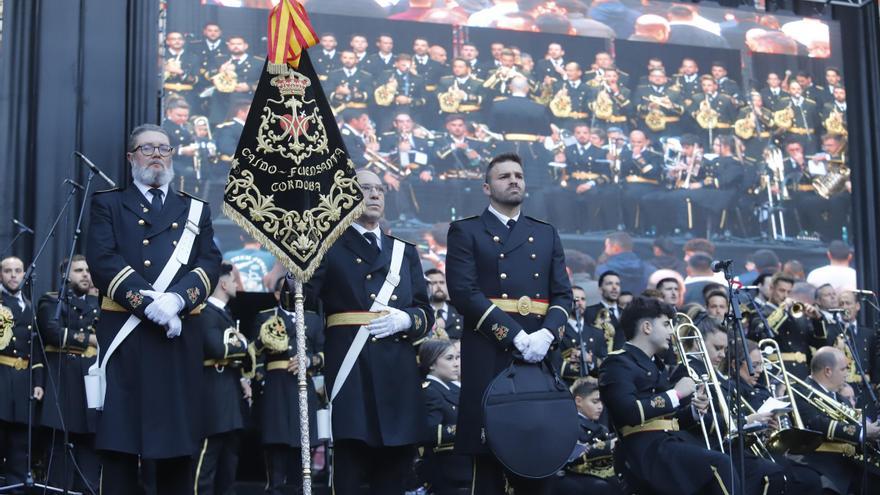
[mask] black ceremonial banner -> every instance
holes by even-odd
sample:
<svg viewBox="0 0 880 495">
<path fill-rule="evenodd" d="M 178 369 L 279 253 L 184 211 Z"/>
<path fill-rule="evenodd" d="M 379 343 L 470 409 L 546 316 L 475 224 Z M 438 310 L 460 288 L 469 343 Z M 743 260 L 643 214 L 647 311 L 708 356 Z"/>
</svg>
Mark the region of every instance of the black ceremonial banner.
<svg viewBox="0 0 880 495">
<path fill-rule="evenodd" d="M 275 75 L 268 72 L 265 65 L 232 164 L 225 191 L 223 210 L 225 214 L 267 248 L 299 281 L 306 282 L 310 278 L 327 249 L 361 212 L 363 196 L 355 178 L 354 167 L 344 147 L 340 132 L 307 53 L 304 49 L 298 69 L 287 67 L 287 74 Z"/>
</svg>

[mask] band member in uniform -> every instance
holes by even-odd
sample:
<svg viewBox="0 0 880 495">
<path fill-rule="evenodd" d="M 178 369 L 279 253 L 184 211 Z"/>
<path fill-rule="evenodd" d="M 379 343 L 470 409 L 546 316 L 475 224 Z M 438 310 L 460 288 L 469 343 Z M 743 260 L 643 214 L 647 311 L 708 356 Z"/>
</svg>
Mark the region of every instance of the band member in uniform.
<svg viewBox="0 0 880 495">
<path fill-rule="evenodd" d="M 716 159 L 706 164 L 702 176 L 702 180 L 695 180 L 691 182 L 687 198 L 693 205 L 693 212 L 704 211 L 715 224 L 723 226 L 722 222 L 726 221 L 725 210 L 734 206 L 737 200 L 744 192 L 747 186 L 755 180 L 750 175 L 751 169 L 743 164 L 734 154 L 737 143 L 733 136 L 721 135 L 714 139 L 714 150 L 718 155 Z M 677 207 L 679 212 L 686 211 L 687 204 L 679 203 Z M 723 217 L 716 220 L 716 215 Z"/>
<path fill-rule="evenodd" d="M 859 462 L 851 458 L 858 446 L 875 441 L 880 435 L 880 421 L 865 421 L 864 426 L 859 422 L 844 421 L 829 416 L 827 410 L 820 409 L 814 400 L 807 401 L 795 393 L 796 404 L 805 428 L 822 433 L 825 437 L 823 442 L 815 451 L 793 458 L 798 462 L 820 473 L 823 493 L 840 494 L 859 493 L 859 485 L 861 466 Z M 841 401 L 837 393 L 845 383 L 849 368 L 846 357 L 840 350 L 830 347 L 822 347 L 815 354 L 810 364 L 810 375 L 805 380 L 807 385 L 813 388 L 816 394 L 821 394 L 833 404 Z M 874 475 L 869 474 L 867 483 L 875 482 Z"/>
<path fill-rule="evenodd" d="M 691 105 L 695 98 L 699 96 L 701 92 L 701 86 L 699 68 L 695 60 L 691 58 L 686 58 L 682 60 L 680 72 L 674 76 L 674 81 L 673 88 L 678 90 L 681 97 L 683 105 L 687 108 Z"/>
<path fill-rule="evenodd" d="M 439 80 L 437 93 L 440 115 L 451 115 L 458 114 L 480 118 L 484 91 L 482 87 L 484 81 L 473 76 L 469 64 L 463 58 L 455 58 L 452 63 L 452 75 L 443 77 Z"/>
<path fill-rule="evenodd" d="M 816 186 L 831 173 L 842 174 L 847 167 L 843 140 L 840 135 L 824 135 L 822 138 L 823 152 L 809 157 L 804 155 L 802 142 L 798 141 L 791 141 L 785 146 L 792 162 L 798 165 L 798 170 L 788 175 L 795 182 L 790 194 L 796 215 L 802 230 L 811 233 L 818 233 L 822 239 L 833 239 L 839 235 L 840 229 L 845 222 L 850 203 L 850 194 L 848 180 L 841 178 L 844 182 L 836 188 L 828 189 L 822 196 Z"/>
<path fill-rule="evenodd" d="M 424 89 L 425 103 L 421 117 L 428 127 L 433 129 L 439 128 L 437 116 L 438 114 L 438 103 L 437 94 L 438 84 L 442 76 L 449 73 L 450 68 L 446 65 L 432 60 L 429 55 L 429 44 L 426 38 L 416 38 L 413 42 L 413 56 L 412 65 L 413 71 L 422 78 L 424 85 Z"/>
<path fill-rule="evenodd" d="M 445 274 L 437 268 L 431 268 L 425 272 L 429 295 L 429 299 L 435 316 L 435 325 L 433 331 L 433 338 L 447 338 L 453 340 L 461 340 L 464 326 L 464 320 L 460 313 L 450 304 Z"/>
<path fill-rule="evenodd" d="M 235 102 L 232 106 L 233 118 L 218 125 L 214 134 L 218 148 L 220 162 L 230 167 L 248 114 L 250 109 L 250 100 L 243 99 Z M 224 167 L 223 179 L 225 185 L 225 181 L 229 169 Z"/>
<path fill-rule="evenodd" d="M 346 109 L 366 110 L 368 103 L 372 98 L 374 80 L 372 75 L 359 67 L 355 53 L 350 51 L 343 51 L 340 55 L 342 68 L 331 71 L 328 75 L 326 86 L 330 91 L 328 99 L 335 114 L 339 114 Z"/>
<path fill-rule="evenodd" d="M 728 96 L 733 100 L 735 106 L 739 106 L 742 101 L 740 94 L 740 88 L 738 83 L 728 77 L 728 73 L 726 67 L 720 62 L 717 61 L 712 63 L 710 71 L 717 84 L 719 92 Z"/>
<path fill-rule="evenodd" d="M 393 117 L 393 130 L 382 134 L 379 138 L 380 153 L 387 157 L 386 162 L 395 165 L 400 172 L 395 177 L 395 183 L 390 186 L 395 190 L 386 195 L 386 208 L 391 218 L 398 218 L 413 213 L 425 222 L 437 222 L 448 218 L 441 209 L 426 208 L 423 212 L 419 200 L 423 195 L 435 193 L 434 180 L 434 170 L 429 161 L 431 143 L 428 139 L 416 136 L 414 128 L 415 124 L 411 115 L 406 112 L 398 112 Z"/>
<path fill-rule="evenodd" d="M 102 492 L 108 494 L 128 494 L 137 491 L 139 460 L 155 460 L 158 493 L 187 494 L 193 491 L 191 457 L 196 451 L 200 433 L 198 426 L 198 406 L 191 395 L 200 388 L 202 341 L 192 313 L 210 294 L 217 280 L 221 256 L 214 242 L 210 210 L 206 204 L 170 187 L 174 173 L 171 157 L 174 151 L 167 134 L 159 126 L 144 124 L 134 129 L 129 138 L 127 158 L 132 167 L 133 183 L 124 188 L 98 193 L 93 196 L 87 246 L 88 262 L 96 286 L 103 297 L 101 318 L 97 327 L 99 347 L 106 350 L 130 317 L 135 316 L 136 327 L 120 344 L 107 363 L 105 399 L 97 429 L 96 448 L 103 451 Z M 174 267 L 177 262 L 178 267 L 164 292 L 156 291 L 153 286 L 166 266 Z M 201 216 L 190 222 L 190 208 L 201 208 Z M 175 414 L 169 415 L 168 408 L 174 408 Z"/>
<path fill-rule="evenodd" d="M 366 151 L 378 152 L 379 148 L 379 144 L 373 128 L 366 110 L 353 108 L 347 109 L 341 114 L 341 119 L 344 123 L 341 127 L 341 133 L 343 141 L 351 159 L 356 167 L 361 167 L 366 166 L 369 160 L 365 155 Z"/>
<path fill-rule="evenodd" d="M 800 303 L 801 308 L 797 308 L 790 295 L 795 280 L 781 272 L 774 275 L 771 280 L 769 301 L 761 308 L 761 313 L 772 330 L 772 334 L 767 331 L 758 315 L 752 315 L 749 324 L 750 339 L 756 340 L 771 337 L 778 342 L 786 370 L 802 379 L 809 374 L 809 365 L 811 352 L 810 347 L 819 347 L 827 344 L 829 339 L 822 316 L 814 306 Z"/>
<path fill-rule="evenodd" d="M 600 293 L 600 302 L 585 308 L 584 313 L 585 324 L 590 325 L 602 331 L 606 347 L 606 354 L 614 350 L 621 349 L 626 339 L 620 327 L 620 315 L 622 311 L 618 306 L 618 302 L 621 292 L 621 278 L 619 274 L 609 270 L 600 274 L 598 280 L 598 286 Z"/>
<path fill-rule="evenodd" d="M 46 293 L 38 303 L 37 320 L 44 348 L 46 371 L 52 379 L 46 380 L 44 402 L 40 411 L 38 423 L 53 430 L 46 465 L 51 467 L 47 477 L 50 485 L 64 489 L 73 489 L 87 493 L 99 490 L 100 462 L 94 449 L 95 411 L 88 411 L 83 377 L 95 360 L 97 340 L 93 330 L 99 316 L 99 303 L 97 297 L 88 293 L 92 283 L 85 257 L 78 254 L 71 258 L 67 297 L 62 303 L 59 318 L 55 318 L 59 295 L 55 292 Z M 62 263 L 60 270 L 62 276 L 66 274 L 67 263 Z M 71 459 L 71 454 L 76 462 L 76 468 Z"/>
<path fill-rule="evenodd" d="M 805 98 L 812 100 L 820 108 L 826 102 L 825 97 L 828 93 L 824 87 L 812 83 L 812 75 L 804 71 L 800 71 L 796 76 L 796 81 L 799 85 L 801 89 L 801 95 Z"/>
<path fill-rule="evenodd" d="M 613 201 L 617 199 L 616 187 L 612 184 L 613 178 L 605 150 L 594 146 L 591 141 L 591 131 L 588 123 L 582 122 L 574 125 L 573 131 L 575 142 L 565 148 L 564 152 L 557 154 L 556 161 L 565 163 L 564 177 L 552 188 L 548 199 L 548 216 L 553 219 L 561 230 L 586 232 L 616 227 L 618 220 L 617 209 L 613 207 Z M 574 214 L 579 210 L 584 214 Z"/>
<path fill-rule="evenodd" d="M 761 96 L 766 108 L 772 111 L 776 110 L 778 108 L 781 98 L 790 96 L 790 94 L 782 88 L 782 81 L 776 72 L 769 72 L 766 78 L 767 86 L 760 91 Z"/>
<path fill-rule="evenodd" d="M 592 90 L 582 79 L 583 72 L 579 64 L 575 62 L 570 62 L 564 65 L 563 77 L 552 84 L 553 92 L 553 97 L 549 102 L 550 108 L 555 117 L 554 121 L 560 126 L 570 130 L 577 124 L 585 121 L 588 117 Z"/>
<path fill-rule="evenodd" d="M 484 392 L 493 378 L 511 363 L 517 350 L 527 362 L 540 362 L 562 334 L 572 303 L 570 286 L 565 269 L 563 249 L 556 228 L 522 214 L 521 208 L 525 193 L 525 180 L 520 158 L 513 154 L 502 154 L 494 158 L 487 167 L 484 192 L 489 199 L 489 206 L 481 215 L 453 222 L 448 235 L 447 271 L 452 301 L 465 319 L 467 331 L 462 335 L 462 398 L 455 443 L 457 453 L 474 455 L 474 480 L 472 494 L 501 495 L 508 484 L 517 492 L 539 495 L 548 493 L 548 480 L 525 479 L 506 472 L 481 439 L 483 424 L 481 404 Z"/>
<path fill-rule="evenodd" d="M 835 346 L 844 351 L 849 363 L 849 371 L 846 380 L 852 387 L 855 393 L 856 402 L 859 407 L 867 407 L 871 413 L 876 414 L 876 405 L 870 405 L 870 396 L 865 389 L 877 381 L 878 373 L 878 339 L 878 334 L 873 328 L 858 325 L 858 314 L 861 308 L 858 295 L 850 291 L 842 291 L 838 296 L 840 308 L 844 310 L 841 316 L 844 325 L 842 330 L 847 334 L 835 336 L 833 342 Z M 857 360 L 869 382 L 864 382 L 856 367 Z M 853 348 L 851 352 L 847 347 L 845 343 L 846 339 Z"/>
<path fill-rule="evenodd" d="M 366 210 L 327 252 L 321 264 L 305 287 L 307 305 L 321 302 L 326 315 L 325 348 L 326 390 L 332 390 L 344 358 L 349 351 L 360 326 L 371 334 L 333 402 L 334 473 L 332 482 L 338 495 L 360 493 L 361 483 L 367 483 L 373 493 L 403 494 L 416 445 L 426 440 L 425 411 L 421 398 L 419 374 L 414 347 L 433 326 L 434 316 L 428 301 L 423 273 L 415 246 L 406 243 L 399 274 L 390 272 L 395 243 L 403 242 L 381 232 L 379 224 L 384 212 L 384 186 L 373 172 L 361 170 L 356 174 L 365 196 Z M 380 290 L 387 280 L 398 281 L 389 300 L 379 313 L 373 301 L 385 292 Z"/>
<path fill-rule="evenodd" d="M 486 90 L 487 98 L 491 98 L 496 102 L 512 95 L 513 91 L 511 84 L 514 78 L 518 77 L 522 77 L 528 80 L 517 68 L 515 64 L 515 56 L 512 50 L 508 49 L 504 49 L 501 54 L 500 64 L 492 70 L 486 78 L 483 87 Z"/>
<path fill-rule="evenodd" d="M 573 308 L 565 328 L 565 332 L 560 343 L 563 361 L 559 372 L 560 376 L 570 382 L 574 382 L 577 378 L 595 374 L 599 366 L 608 353 L 604 332 L 586 320 L 585 314 L 586 304 L 586 295 L 584 289 L 578 286 L 572 286 Z M 582 353 L 583 349 L 587 353 Z"/>
<path fill-rule="evenodd" d="M 630 97 L 630 91 L 620 81 L 620 72 L 613 66 L 602 70 L 602 81 L 594 85 L 594 90 L 589 106 L 592 116 L 591 126 L 597 126 L 607 131 L 611 127 L 617 127 L 624 130 L 628 127 L 628 123 L 633 107 Z M 588 84 L 596 79 L 589 80 L 589 73 L 584 77 L 588 80 Z"/>
<path fill-rule="evenodd" d="M 663 173 L 664 160 L 662 155 L 648 147 L 648 142 L 644 133 L 638 129 L 630 133 L 629 145 L 620 153 L 620 176 L 625 183 L 621 193 L 621 202 L 625 223 L 635 230 L 640 229 L 644 230 L 654 228 L 660 223 L 658 219 L 661 212 L 652 211 L 642 204 L 642 199 L 647 195 L 660 190 Z"/>
<path fill-rule="evenodd" d="M 408 54 L 398 54 L 395 59 L 393 69 L 384 72 L 376 76 L 374 96 L 374 102 L 379 108 L 377 115 L 378 122 L 380 126 L 391 121 L 392 116 L 401 112 L 406 112 L 415 117 L 419 117 L 423 114 L 426 98 L 424 77 L 411 73 L 412 63 L 412 57 Z"/>
<path fill-rule="evenodd" d="M 42 400 L 44 393 L 43 383 L 44 365 L 38 354 L 32 357 L 30 353 L 33 318 L 33 308 L 22 292 L 23 277 L 25 273 L 23 261 L 13 255 L 0 260 L 0 316 L 2 320 L 0 338 L 0 379 L 4 385 L 4 392 L 0 399 L 0 451 L 5 458 L 3 473 L 6 485 L 25 483 L 28 472 L 28 444 L 29 400 Z M 28 367 L 31 360 L 34 374 L 32 389 Z"/>
<path fill-rule="evenodd" d="M 715 136 L 732 133 L 732 125 L 736 116 L 737 108 L 730 96 L 720 93 L 717 82 L 711 75 L 703 75 L 700 79 L 702 93 L 694 95 L 694 99 L 687 111 L 688 115 L 694 120 L 693 130 L 700 136 L 704 146 L 711 146 Z"/>
<path fill-rule="evenodd" d="M 646 75 L 641 76 L 638 81 L 638 86 L 637 84 L 636 91 L 637 91 L 643 87 L 650 85 L 649 79 L 651 72 L 658 69 L 662 71 L 666 75 L 666 70 L 664 65 L 662 59 L 653 57 L 648 60 L 646 71 Z M 672 81 L 667 81 L 666 86 L 671 85 Z"/>
<path fill-rule="evenodd" d="M 613 452 L 618 439 L 608 431 L 608 427 L 599 421 L 605 408 L 600 397 L 598 385 L 585 379 L 578 379 L 571 388 L 577 407 L 581 429 L 579 433 L 578 443 L 586 445 L 586 451 L 579 457 L 566 465 L 564 476 L 558 478 L 553 492 L 559 495 L 578 493 L 588 494 L 620 495 L 624 493 L 619 481 L 614 472 Z"/>
<path fill-rule="evenodd" d="M 460 391 L 460 352 L 454 342 L 444 339 L 428 339 L 419 348 L 419 367 L 426 380 L 422 384 L 422 393 L 427 411 L 427 419 L 431 442 L 424 452 L 421 478 L 426 482 L 430 492 L 439 495 L 467 495 L 471 493 L 473 463 L 471 457 L 453 452 L 454 443 L 456 438 Z"/>
<path fill-rule="evenodd" d="M 743 156 L 754 162 L 764 161 L 764 153 L 768 145 L 772 143 L 773 132 L 774 128 L 773 111 L 765 105 L 760 93 L 753 91 L 749 93 L 749 104 L 740 109 L 734 125 L 734 132 L 743 144 Z"/>
<path fill-rule="evenodd" d="M 785 142 L 792 141 L 799 141 L 806 153 L 812 153 L 816 151 L 815 129 L 819 123 L 818 108 L 815 101 L 803 95 L 803 90 L 801 84 L 793 80 L 789 85 L 790 96 L 781 98 L 777 108 L 774 112 L 774 123 L 782 134 L 782 138 Z"/>
<path fill-rule="evenodd" d="M 203 40 L 194 41 L 189 48 L 198 56 L 199 63 L 198 80 L 195 86 L 195 93 L 200 96 L 198 106 L 192 107 L 197 109 L 198 113 L 207 114 L 208 109 L 206 103 L 206 99 L 201 97 L 202 93 L 213 86 L 212 82 L 205 78 L 205 74 L 209 71 L 215 69 L 229 59 L 229 54 L 226 44 L 222 38 L 222 31 L 219 25 L 210 21 L 204 25 L 203 32 Z"/>
<path fill-rule="evenodd" d="M 205 78 L 213 83 L 214 90 L 210 100 L 210 109 L 209 118 L 211 122 L 222 122 L 230 118 L 229 107 L 236 97 L 252 98 L 259 80 L 264 61 L 262 57 L 252 56 L 247 53 L 248 44 L 242 36 L 230 36 L 227 40 L 227 48 L 229 52 L 229 59 L 213 69 L 205 72 Z"/>
<path fill-rule="evenodd" d="M 180 32 L 172 31 L 167 34 L 165 39 L 166 49 L 164 56 L 163 75 L 163 87 L 166 91 L 173 92 L 184 98 L 191 107 L 197 107 L 199 101 L 195 86 L 199 78 L 200 60 L 197 53 L 187 49 L 183 36 Z"/>
<path fill-rule="evenodd" d="M 242 398 L 249 399 L 249 386 L 243 381 L 244 365 L 253 368 L 253 363 L 243 364 L 247 349 L 247 341 L 241 333 L 228 305 L 237 293 L 237 273 L 231 263 L 223 262 L 220 268 L 217 286 L 207 300 L 198 321 L 203 335 L 204 373 L 201 400 L 203 406 L 201 423 L 203 439 L 194 463 L 194 473 L 196 493 L 217 494 L 227 493 L 235 482 L 238 462 L 239 433 L 244 426 L 241 404 Z"/>
<path fill-rule="evenodd" d="M 189 123 L 190 108 L 186 101 L 179 99 L 174 99 L 166 106 L 165 117 L 162 123 L 163 128 L 170 138 L 170 143 L 174 150 L 173 162 L 176 179 L 174 183 L 177 189 L 195 194 L 199 191 L 200 181 L 196 179 L 198 174 L 194 167 L 193 156 L 198 152 L 198 146 L 192 133 Z"/>
<path fill-rule="evenodd" d="M 680 121 L 684 112 L 684 108 L 678 92 L 669 88 L 667 84 L 667 79 L 663 69 L 653 69 L 649 74 L 648 85 L 639 87 L 634 98 L 638 120 L 638 128 L 644 132 L 655 150 L 663 149 L 659 139 L 663 135 L 676 136 L 680 134 Z"/>
<path fill-rule="evenodd" d="M 479 52 L 475 45 L 470 43 L 466 43 L 461 46 L 460 55 L 470 66 L 472 76 L 479 79 L 484 80 L 488 77 L 489 71 L 485 65 L 478 59 Z M 494 65 L 489 66 L 494 69 Z"/>
<path fill-rule="evenodd" d="M 455 213 L 466 215 L 479 210 L 483 203 L 482 185 L 483 181 L 482 164 L 489 159 L 492 148 L 491 143 L 468 136 L 466 124 L 463 115 L 450 114 L 446 118 L 446 134 L 438 138 L 434 143 L 431 160 L 435 172 L 439 180 L 433 182 L 430 189 L 426 188 L 421 191 L 426 203 L 444 206 L 436 208 L 438 216 L 442 215 L 446 219 L 456 216 Z"/>
<path fill-rule="evenodd" d="M 629 81 L 629 74 L 626 73 L 616 68 L 614 58 L 607 52 L 603 51 L 595 54 L 593 66 L 592 70 L 586 72 L 583 79 L 591 86 L 595 88 L 601 87 L 603 82 L 609 81 L 605 76 L 605 72 L 612 69 L 618 73 L 618 81 L 621 86 L 627 86 Z"/>
<path fill-rule="evenodd" d="M 359 62 L 359 66 L 365 71 L 378 77 L 385 72 L 393 69 L 396 61 L 396 58 L 393 52 L 394 42 L 393 38 L 387 34 L 380 34 L 376 40 L 376 47 L 378 51 L 371 55 L 367 55 L 364 59 Z"/>
<path fill-rule="evenodd" d="M 260 388 L 259 405 L 261 429 L 261 442 L 264 449 L 267 467 L 267 480 L 266 493 L 273 495 L 288 493 L 285 487 L 292 486 L 297 491 L 302 485 L 300 410 L 298 387 L 299 362 L 297 356 L 296 319 L 291 296 L 284 286 L 284 279 L 280 278 L 275 286 L 275 296 L 279 304 L 275 307 L 260 312 L 255 320 L 253 351 L 259 358 L 264 377 Z M 324 330 L 321 316 L 311 311 L 305 311 L 304 316 L 308 370 L 310 377 L 307 382 L 307 391 L 310 429 L 309 434 L 310 444 L 314 444 L 317 437 L 316 411 L 318 407 L 318 398 L 311 378 L 312 374 L 320 372 L 324 364 Z"/>
<path fill-rule="evenodd" d="M 355 65 L 359 66 L 362 70 L 365 64 L 364 62 L 368 55 L 367 53 L 368 43 L 367 39 L 364 35 L 355 33 L 350 38 L 349 47 L 351 52 L 355 55 Z"/>
<path fill-rule="evenodd" d="M 820 119 L 825 132 L 829 134 L 836 134 L 845 136 L 848 134 L 847 127 L 847 114 L 846 91 L 843 86 L 835 86 L 833 90 L 832 98 L 824 104 L 820 113 Z"/>
<path fill-rule="evenodd" d="M 736 476 L 732 471 L 730 458 L 725 454 L 709 450 L 687 438 L 688 434 L 680 431 L 702 421 L 709 406 L 706 389 L 697 386 L 690 377 L 681 378 L 673 387 L 669 379 L 663 362 L 656 356 L 667 351 L 673 331 L 674 307 L 655 299 L 636 297 L 623 313 L 620 323 L 628 341 L 622 349 L 609 355 L 600 369 L 600 392 L 612 423 L 620 436 L 616 446 L 617 466 L 625 466 L 623 477 L 633 489 L 663 494 L 721 494 L 740 493 L 736 488 Z M 707 424 L 707 430 L 715 425 Z"/>
<path fill-rule="evenodd" d="M 321 49 L 311 58 L 316 72 L 322 82 L 327 80 L 329 73 L 342 67 L 340 60 L 340 53 L 337 49 L 338 42 L 336 36 L 332 33 L 323 33 L 320 37 L 320 41 Z"/>
<path fill-rule="evenodd" d="M 564 59 L 565 55 L 565 51 L 559 43 L 549 43 L 544 59 L 540 60 L 535 64 L 534 75 L 534 79 L 540 81 L 545 79 L 545 77 L 549 77 L 558 81 L 569 78 L 565 77 L 567 72 L 566 68 L 567 64 Z"/>
</svg>

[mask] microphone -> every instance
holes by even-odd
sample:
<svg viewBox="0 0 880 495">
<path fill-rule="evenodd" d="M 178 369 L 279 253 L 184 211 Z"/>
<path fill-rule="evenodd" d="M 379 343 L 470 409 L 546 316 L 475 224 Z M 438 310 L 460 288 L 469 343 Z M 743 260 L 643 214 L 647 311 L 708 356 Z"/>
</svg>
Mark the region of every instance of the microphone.
<svg viewBox="0 0 880 495">
<path fill-rule="evenodd" d="M 66 179 L 62 182 L 65 184 L 69 184 L 80 190 L 84 190 L 84 187 L 80 184 L 70 179 Z"/>
<path fill-rule="evenodd" d="M 874 295 L 874 292 L 869 290 L 859 289 L 850 289 L 849 292 L 865 295 Z"/>
<path fill-rule="evenodd" d="M 726 271 L 731 265 L 734 260 L 728 259 L 726 260 L 716 260 L 712 261 L 711 266 L 712 271 L 716 273 Z"/>
<path fill-rule="evenodd" d="M 105 174 L 93 163 L 84 155 L 78 151 L 74 151 L 74 155 L 80 158 L 90 169 L 94 173 L 100 177 L 105 181 L 112 187 L 115 188 L 117 184 L 112 180 Z"/>
<path fill-rule="evenodd" d="M 34 230 L 28 227 L 16 219 L 12 218 L 12 223 L 19 228 L 19 229 L 32 235 L 34 235 Z"/>
</svg>

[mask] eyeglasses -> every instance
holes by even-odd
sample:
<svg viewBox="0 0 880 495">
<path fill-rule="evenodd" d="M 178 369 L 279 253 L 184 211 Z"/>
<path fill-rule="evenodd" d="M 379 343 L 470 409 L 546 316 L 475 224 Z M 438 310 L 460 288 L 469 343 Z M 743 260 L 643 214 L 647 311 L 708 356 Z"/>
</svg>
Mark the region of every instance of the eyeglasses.
<svg viewBox="0 0 880 495">
<path fill-rule="evenodd" d="M 153 156 L 157 150 L 162 157 L 167 157 L 171 155 L 174 151 L 174 147 L 167 145 L 160 145 L 144 144 L 137 147 L 132 150 L 134 152 L 140 151 L 144 156 Z"/>
<path fill-rule="evenodd" d="M 381 194 L 385 194 L 386 190 L 384 186 L 380 185 L 361 185 L 362 191 L 366 194 L 371 194 L 374 192 Z"/>
</svg>

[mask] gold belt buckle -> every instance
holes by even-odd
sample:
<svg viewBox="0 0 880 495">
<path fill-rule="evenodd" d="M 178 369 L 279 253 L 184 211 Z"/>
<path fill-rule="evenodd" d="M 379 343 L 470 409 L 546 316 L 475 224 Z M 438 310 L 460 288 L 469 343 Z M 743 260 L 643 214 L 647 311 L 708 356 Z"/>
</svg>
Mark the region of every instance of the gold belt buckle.
<svg viewBox="0 0 880 495">
<path fill-rule="evenodd" d="M 26 361 L 21 358 L 16 358 L 15 362 L 14 363 L 14 369 L 19 370 L 23 370 L 27 368 L 27 361 Z"/>
<path fill-rule="evenodd" d="M 523 296 L 518 299 L 517 304 L 517 310 L 520 315 L 525 316 L 529 315 L 531 313 L 532 303 L 531 299 L 527 296 Z"/>
</svg>

